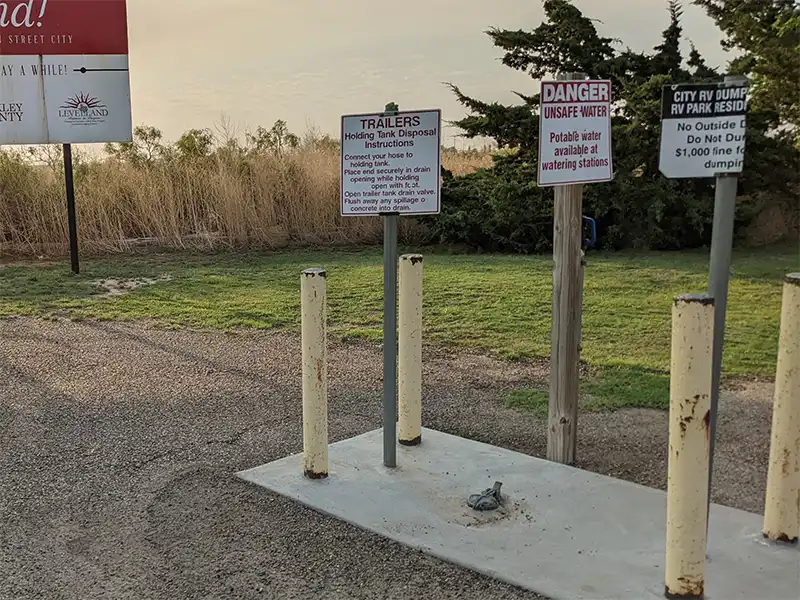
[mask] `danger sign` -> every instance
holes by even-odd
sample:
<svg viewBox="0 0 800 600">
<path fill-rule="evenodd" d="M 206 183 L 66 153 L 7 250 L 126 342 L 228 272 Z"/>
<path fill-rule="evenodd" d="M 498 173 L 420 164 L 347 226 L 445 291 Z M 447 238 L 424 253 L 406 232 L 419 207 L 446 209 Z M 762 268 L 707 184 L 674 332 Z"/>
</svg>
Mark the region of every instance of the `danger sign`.
<svg viewBox="0 0 800 600">
<path fill-rule="evenodd" d="M 541 84 L 539 165 L 538 169 L 538 186 L 566 185 L 607 181 L 613 179 L 611 148 L 611 82 L 607 80 L 578 80 L 574 81 L 550 81 Z"/>
</svg>

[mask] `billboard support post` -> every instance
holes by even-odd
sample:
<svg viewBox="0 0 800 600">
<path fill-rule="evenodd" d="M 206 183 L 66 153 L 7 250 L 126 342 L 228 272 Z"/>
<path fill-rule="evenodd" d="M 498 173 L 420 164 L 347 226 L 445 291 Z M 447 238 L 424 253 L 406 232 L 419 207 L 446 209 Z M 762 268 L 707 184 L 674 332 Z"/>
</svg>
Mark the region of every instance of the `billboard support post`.
<svg viewBox="0 0 800 600">
<path fill-rule="evenodd" d="M 65 177 L 66 198 L 67 202 L 68 221 L 71 268 L 72 273 L 76 275 L 80 274 L 78 239 L 73 170 L 72 148 L 70 144 L 63 144 L 63 154 Z"/>
</svg>

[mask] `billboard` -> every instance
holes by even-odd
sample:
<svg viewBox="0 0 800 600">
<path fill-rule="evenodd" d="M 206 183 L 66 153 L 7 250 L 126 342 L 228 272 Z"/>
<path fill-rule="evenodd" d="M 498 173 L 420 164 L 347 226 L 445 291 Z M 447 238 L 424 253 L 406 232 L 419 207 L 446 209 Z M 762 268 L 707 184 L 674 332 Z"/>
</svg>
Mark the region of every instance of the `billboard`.
<svg viewBox="0 0 800 600">
<path fill-rule="evenodd" d="M 0 0 L 0 144 L 98 143 L 131 141 L 132 137 L 126 0 Z"/>
</svg>

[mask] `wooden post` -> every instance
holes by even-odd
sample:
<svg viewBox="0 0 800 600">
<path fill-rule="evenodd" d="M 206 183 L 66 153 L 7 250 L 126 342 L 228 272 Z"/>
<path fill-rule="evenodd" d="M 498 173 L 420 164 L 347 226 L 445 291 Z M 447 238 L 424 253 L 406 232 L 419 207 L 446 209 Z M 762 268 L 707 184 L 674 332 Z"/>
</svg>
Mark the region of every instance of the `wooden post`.
<svg viewBox="0 0 800 600">
<path fill-rule="evenodd" d="M 554 260 L 552 310 L 552 335 L 547 454 L 548 460 L 564 464 L 575 464 L 576 454 L 579 383 L 579 355 L 582 308 L 582 213 L 583 185 L 555 186 L 553 252 Z M 558 80 L 585 80 L 585 74 L 579 73 L 560 74 Z"/>
</svg>

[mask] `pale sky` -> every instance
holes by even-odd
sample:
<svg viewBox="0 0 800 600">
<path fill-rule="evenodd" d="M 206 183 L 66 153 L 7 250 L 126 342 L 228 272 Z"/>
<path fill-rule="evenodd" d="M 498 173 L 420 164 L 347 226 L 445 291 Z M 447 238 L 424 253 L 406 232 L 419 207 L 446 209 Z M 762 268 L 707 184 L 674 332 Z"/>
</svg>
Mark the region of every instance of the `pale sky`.
<svg viewBox="0 0 800 600">
<path fill-rule="evenodd" d="M 490 26 L 530 30 L 542 21 L 541 3 L 533 0 L 411 0 L 384 4 L 369 0 L 129 0 L 130 59 L 134 123 L 160 127 L 171 140 L 189 128 L 211 127 L 225 119 L 241 130 L 283 119 L 299 134 L 310 124 L 333 135 L 338 132 L 340 114 L 380 111 L 386 102 L 396 101 L 402 109 L 441 108 L 445 120 L 462 117 L 465 112 L 441 82 L 453 81 L 467 93 L 487 101 L 513 102 L 512 90 L 529 93 L 535 89 L 533 80 L 498 63 L 499 54 L 483 32 Z M 655 46 L 668 22 L 665 0 L 584 0 L 575 2 L 587 15 L 602 21 L 597 25 L 603 35 L 619 38 L 637 51 Z M 725 64 L 718 31 L 702 10 L 685 2 L 684 31 L 712 64 Z"/>
</svg>

